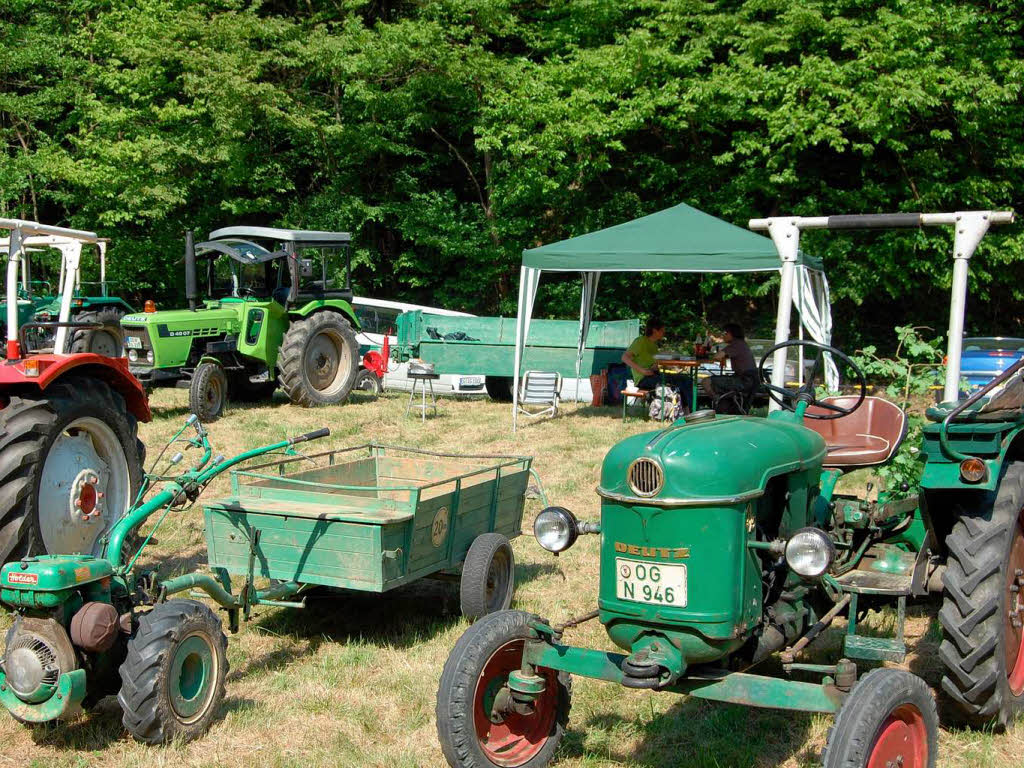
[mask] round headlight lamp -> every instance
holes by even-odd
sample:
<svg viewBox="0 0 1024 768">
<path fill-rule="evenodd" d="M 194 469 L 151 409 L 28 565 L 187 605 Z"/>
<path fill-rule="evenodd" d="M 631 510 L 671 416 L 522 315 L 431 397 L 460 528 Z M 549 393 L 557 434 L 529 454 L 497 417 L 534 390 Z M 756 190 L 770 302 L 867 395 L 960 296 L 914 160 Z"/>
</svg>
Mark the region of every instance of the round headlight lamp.
<svg viewBox="0 0 1024 768">
<path fill-rule="evenodd" d="M 127 356 L 130 361 L 135 362 L 138 360 L 138 352 L 133 349 L 128 351 Z"/>
<path fill-rule="evenodd" d="M 826 533 L 819 529 L 810 527 L 798 530 L 786 541 L 785 556 L 787 563 L 792 570 L 802 577 L 807 578 L 818 578 L 827 572 L 835 557 L 835 546 Z"/>
<path fill-rule="evenodd" d="M 534 524 L 534 535 L 541 547 L 555 554 L 566 550 L 574 544 L 579 533 L 576 517 L 568 509 L 561 507 L 547 507 L 539 513 Z"/>
</svg>

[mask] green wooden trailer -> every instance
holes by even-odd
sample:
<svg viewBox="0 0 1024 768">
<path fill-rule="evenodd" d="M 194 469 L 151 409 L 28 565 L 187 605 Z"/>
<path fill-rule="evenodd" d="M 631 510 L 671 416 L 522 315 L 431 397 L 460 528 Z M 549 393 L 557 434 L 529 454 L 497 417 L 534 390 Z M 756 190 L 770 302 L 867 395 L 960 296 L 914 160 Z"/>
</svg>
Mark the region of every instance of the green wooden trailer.
<svg viewBox="0 0 1024 768">
<path fill-rule="evenodd" d="M 423 577 L 460 578 L 463 612 L 475 617 L 510 604 L 514 583 L 514 562 L 508 540 L 519 535 L 531 467 L 530 457 L 441 454 L 394 446 L 369 444 L 307 456 L 296 456 L 232 472 L 232 495 L 205 505 L 205 524 L 210 566 L 229 585 L 231 576 L 244 577 L 249 584 L 263 577 L 292 587 L 274 590 L 279 597 L 290 597 L 314 586 L 383 592 Z"/>
<path fill-rule="evenodd" d="M 397 323 L 397 344 L 391 354 L 400 362 L 416 358 L 432 364 L 438 374 L 458 373 L 485 377 L 487 392 L 494 399 L 511 400 L 516 328 L 516 318 L 493 317 L 441 316 L 418 310 L 400 314 Z M 522 370 L 557 371 L 565 379 L 575 379 L 579 328 L 577 320 L 535 320 L 531 321 Z M 589 375 L 598 374 L 612 363 L 619 363 L 625 350 L 639 334 L 639 319 L 591 322 L 579 371 L 580 378 L 589 384 Z M 563 393 L 574 390 L 563 386 Z"/>
</svg>

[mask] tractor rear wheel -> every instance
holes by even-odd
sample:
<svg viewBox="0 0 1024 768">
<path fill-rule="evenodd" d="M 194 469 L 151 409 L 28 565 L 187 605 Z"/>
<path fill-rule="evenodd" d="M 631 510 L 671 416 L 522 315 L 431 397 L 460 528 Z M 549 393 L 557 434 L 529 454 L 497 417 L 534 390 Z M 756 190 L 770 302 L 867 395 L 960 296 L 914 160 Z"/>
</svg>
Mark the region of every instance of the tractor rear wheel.
<svg viewBox="0 0 1024 768">
<path fill-rule="evenodd" d="M 531 637 L 529 623 L 533 616 L 521 611 L 503 611 L 489 615 L 472 625 L 457 642 L 445 663 L 440 680 L 435 711 L 438 735 L 444 756 L 452 768 L 488 768 L 493 765 L 508 768 L 541 768 L 551 761 L 564 735 L 571 704 L 571 679 L 567 673 L 537 667 L 536 674 L 544 679 L 544 688 L 527 712 L 513 710 L 507 684 L 510 673 L 520 669 L 525 641 Z"/>
<path fill-rule="evenodd" d="M 283 338 L 278 363 L 281 385 L 293 403 L 307 407 L 311 407 L 341 403 L 347 398 L 357 377 L 359 364 L 358 345 L 355 333 L 348 319 L 338 312 L 327 310 L 291 323 Z"/>
<path fill-rule="evenodd" d="M 823 768 L 934 768 L 936 762 L 938 717 L 935 701 L 927 684 L 919 677 L 905 670 L 890 668 L 879 668 L 870 671 L 857 683 L 842 706 L 829 733 L 823 756 Z"/>
<path fill-rule="evenodd" d="M 200 421 L 206 423 L 215 421 L 222 415 L 228 394 L 228 383 L 226 375 L 221 365 L 213 362 L 203 362 L 196 367 L 191 380 L 189 390 L 189 406 L 192 413 L 199 417 Z"/>
<path fill-rule="evenodd" d="M 115 308 L 108 308 L 96 311 L 81 313 L 73 317 L 73 321 L 80 322 L 101 323 L 104 327 L 100 329 L 87 329 L 75 330 L 71 338 L 70 353 L 92 353 L 112 357 L 119 357 L 123 355 L 124 339 L 120 323 L 123 313 Z"/>
<path fill-rule="evenodd" d="M 129 642 L 127 656 L 120 669 L 121 686 L 117 699 L 123 711 L 123 725 L 136 740 L 149 744 L 162 744 L 177 739 L 188 742 L 207 731 L 223 700 L 228 662 L 226 656 L 227 639 L 217 616 L 209 607 L 196 601 L 183 599 L 160 604 L 140 618 L 138 629 Z"/>
<path fill-rule="evenodd" d="M 142 481 L 145 450 L 137 435 L 137 422 L 121 396 L 102 380 L 70 375 L 52 384 L 43 392 L 11 397 L 8 405 L 0 411 L 0 563 L 36 554 L 81 553 L 99 554 L 99 539 L 131 505 Z"/>
<path fill-rule="evenodd" d="M 971 507 L 959 506 L 959 517 L 946 541 L 949 552 L 947 568 L 943 578 L 944 596 L 939 618 L 944 633 L 939 655 L 946 669 L 941 687 L 959 706 L 973 726 L 1007 727 L 1024 708 L 1024 531 L 1024 462 L 1013 462 L 1006 468 L 996 493 L 979 493 Z"/>
</svg>

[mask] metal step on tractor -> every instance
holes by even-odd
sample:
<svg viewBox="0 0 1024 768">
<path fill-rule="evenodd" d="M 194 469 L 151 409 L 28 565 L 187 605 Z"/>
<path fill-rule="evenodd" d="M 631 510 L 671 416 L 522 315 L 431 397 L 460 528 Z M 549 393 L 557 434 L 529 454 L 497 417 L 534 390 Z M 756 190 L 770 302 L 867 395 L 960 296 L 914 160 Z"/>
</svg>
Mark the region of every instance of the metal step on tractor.
<svg viewBox="0 0 1024 768">
<path fill-rule="evenodd" d="M 104 238 L 81 239 L 54 235 L 35 235 L 24 238 L 24 257 L 21 261 L 17 297 L 19 321 L 23 324 L 33 321 L 46 322 L 58 319 L 65 285 L 71 283 L 73 290 L 68 319 L 80 322 L 82 326 L 73 330 L 66 339 L 70 349 L 57 351 L 90 352 L 110 357 L 119 357 L 123 350 L 120 318 L 134 309 L 122 298 L 110 295 L 110 286 L 107 279 L 106 256 L 109 240 Z M 56 293 L 50 281 L 33 279 L 37 269 L 41 270 L 46 254 L 51 251 L 58 251 L 60 262 Z M 98 268 L 98 281 L 83 280 L 83 252 L 95 249 Z M 52 346 L 54 338 L 53 329 L 34 327 L 30 334 L 39 344 Z M 8 253 L 10 245 L 10 238 L 1 238 L 0 253 Z M 6 318 L 6 303 L 0 305 L 0 313 Z M 98 295 L 89 291 L 94 288 L 98 289 Z"/>
<path fill-rule="evenodd" d="M 185 267 L 187 309 L 135 313 L 121 319 L 131 372 L 147 387 L 188 386 L 190 393 L 190 410 L 206 423 L 220 417 L 227 402 L 268 400 L 279 385 L 293 403 L 308 407 L 344 403 L 359 374 L 358 320 L 351 305 L 349 233 L 238 226 L 215 230 L 206 242 L 194 243 L 191 233 L 186 234 Z M 343 252 L 345 261 L 344 287 L 334 285 L 341 266 L 334 259 Z"/>
<path fill-rule="evenodd" d="M 783 257 L 783 285 L 792 280 L 801 230 L 814 227 L 837 230 L 954 226 L 954 270 L 944 403 L 928 410 L 921 449 L 926 462 L 919 487 L 887 489 L 873 498 L 835 491 L 844 473 L 882 466 L 893 458 L 907 434 L 907 414 L 888 400 L 867 396 L 864 375 L 843 352 L 816 342 L 778 339 L 759 364 L 775 406 L 767 418 L 726 416 L 700 410 L 656 431 L 631 436 L 610 449 L 600 470 L 600 521 L 582 522 L 568 509 L 549 506 L 535 519 L 535 537 L 544 550 L 564 552 L 583 534 L 600 533 L 600 579 L 593 612 L 557 621 L 521 611 L 496 612 L 474 623 L 456 643 L 440 677 L 436 713 L 439 740 L 450 766 L 540 768 L 552 760 L 569 722 L 573 675 L 607 681 L 627 688 L 676 693 L 743 705 L 836 715 L 821 759 L 827 768 L 934 768 L 937 753 L 938 717 L 935 699 L 926 681 L 899 665 L 908 654 L 904 626 L 907 604 L 940 595 L 942 691 L 972 725 L 1004 729 L 1024 710 L 1024 365 L 1021 360 L 965 401 L 956 402 L 969 260 L 990 225 L 1011 223 L 1012 212 L 980 212 L 777 218 L 751 221 L 751 228 L 768 231 Z M 808 381 L 795 393 L 764 375 L 769 363 L 779 373 L 792 346 L 812 351 L 816 362 Z M 823 659 L 803 659 L 806 648 L 839 617 L 847 619 L 839 653 Z M 574 646 L 565 639 L 575 625 L 599 619 L 616 651 Z M 839 363 L 856 394 L 824 397 L 816 387 L 823 364 Z M 863 622 L 869 610 L 889 610 L 894 626 L 887 637 Z M 788 334 L 788 303 L 785 312 L 779 335 Z"/>
<path fill-rule="evenodd" d="M 75 297 L 77 260 L 81 244 L 98 242 L 96 234 L 15 219 L 0 219 L 0 230 L 10 231 L 6 244 L 6 332 L 5 359 L 0 362 L 0 563 L 37 554 L 67 552 L 98 553 L 115 521 L 128 510 L 141 484 L 144 448 L 137 436 L 137 422 L 151 419 L 144 390 L 128 370 L 127 361 L 90 352 L 62 353 L 73 344 L 72 335 L 103 328 L 99 323 L 69 319 Z M 64 249 L 68 272 L 63 284 L 56 321 L 27 321 L 21 313 L 19 295 L 30 243 L 50 239 Z M 32 338 L 52 335 L 54 351 L 31 352 Z"/>
</svg>

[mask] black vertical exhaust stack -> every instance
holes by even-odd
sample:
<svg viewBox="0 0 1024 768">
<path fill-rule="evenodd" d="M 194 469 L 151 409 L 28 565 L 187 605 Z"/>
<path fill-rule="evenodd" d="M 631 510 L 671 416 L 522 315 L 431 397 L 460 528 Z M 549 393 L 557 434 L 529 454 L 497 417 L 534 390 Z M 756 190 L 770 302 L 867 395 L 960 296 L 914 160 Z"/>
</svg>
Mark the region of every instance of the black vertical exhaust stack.
<svg viewBox="0 0 1024 768">
<path fill-rule="evenodd" d="M 196 266 L 196 258 L 194 240 L 194 235 L 192 230 L 185 231 L 185 288 L 186 296 L 190 310 L 195 311 L 197 307 L 198 292 Z"/>
</svg>

